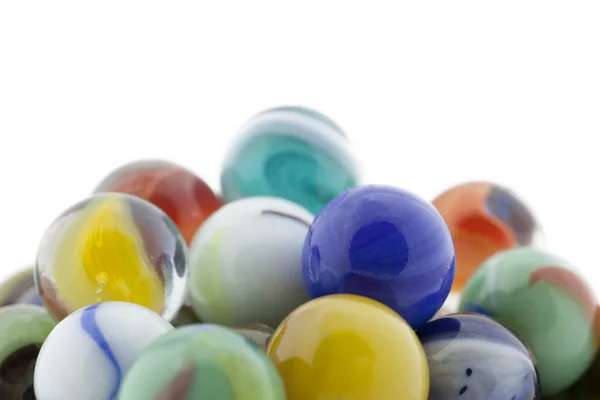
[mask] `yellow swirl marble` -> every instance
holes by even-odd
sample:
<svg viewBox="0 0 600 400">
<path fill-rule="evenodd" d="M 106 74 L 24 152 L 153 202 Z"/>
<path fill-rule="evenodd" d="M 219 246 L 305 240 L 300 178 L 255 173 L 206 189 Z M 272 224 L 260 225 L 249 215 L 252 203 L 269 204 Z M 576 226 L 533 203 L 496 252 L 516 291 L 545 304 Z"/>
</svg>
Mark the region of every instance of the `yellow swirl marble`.
<svg viewBox="0 0 600 400">
<path fill-rule="evenodd" d="M 122 198 L 102 197 L 90 202 L 77 212 L 77 217 L 67 229 L 56 248 L 53 261 L 53 279 L 59 296 L 74 310 L 99 302 L 112 301 L 124 301 L 134 303 L 161 313 L 165 295 L 164 286 L 144 248 L 144 240 L 131 214 L 129 204 Z"/>
</svg>

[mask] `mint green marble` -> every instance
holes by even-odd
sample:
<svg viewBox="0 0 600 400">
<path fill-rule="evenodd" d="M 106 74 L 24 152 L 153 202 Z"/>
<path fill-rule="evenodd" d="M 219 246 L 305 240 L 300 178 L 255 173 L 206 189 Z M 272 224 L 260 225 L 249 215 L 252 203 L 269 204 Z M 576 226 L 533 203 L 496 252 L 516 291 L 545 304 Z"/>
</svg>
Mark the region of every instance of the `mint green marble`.
<svg viewBox="0 0 600 400">
<path fill-rule="evenodd" d="M 0 307 L 0 364 L 12 353 L 28 345 L 37 344 L 41 345 L 54 327 L 56 323 L 46 312 L 42 307 L 31 305 L 20 304 Z"/>
<path fill-rule="evenodd" d="M 594 321 L 598 306 L 592 290 L 571 265 L 560 259 L 543 251 L 528 247 L 522 247 L 502 252 L 490 258 L 476 271 L 467 284 L 461 296 L 459 311 L 470 311 L 488 314 L 513 331 L 531 348 L 536 359 L 543 394 L 548 395 L 556 393 L 568 387 L 580 378 L 593 361 L 595 353 L 594 334 Z"/>
<path fill-rule="evenodd" d="M 34 391 L 33 386 L 34 371 L 39 350 L 49 334 L 55 326 L 55 322 L 46 312 L 44 308 L 34 305 L 16 304 L 0 307 L 0 399 L 4 400 L 19 399 L 31 399 Z"/>
<path fill-rule="evenodd" d="M 246 197 L 261 196 L 271 196 L 283 198 L 296 203 L 316 214 L 331 200 L 345 190 L 359 183 L 359 167 L 350 149 L 348 140 L 339 127 L 333 121 L 316 111 L 299 107 L 282 107 L 263 112 L 254 117 L 243 130 L 229 152 L 221 174 L 221 185 L 224 198 L 227 202 Z"/>
<path fill-rule="evenodd" d="M 234 400 L 285 400 L 285 393 L 283 384 L 275 368 L 264 352 L 252 342 L 234 331 L 221 326 L 205 324 L 183 326 L 160 338 L 146 349 L 126 374 L 119 393 L 119 400 L 143 400 L 166 399 L 191 400 L 195 399 Z"/>
</svg>

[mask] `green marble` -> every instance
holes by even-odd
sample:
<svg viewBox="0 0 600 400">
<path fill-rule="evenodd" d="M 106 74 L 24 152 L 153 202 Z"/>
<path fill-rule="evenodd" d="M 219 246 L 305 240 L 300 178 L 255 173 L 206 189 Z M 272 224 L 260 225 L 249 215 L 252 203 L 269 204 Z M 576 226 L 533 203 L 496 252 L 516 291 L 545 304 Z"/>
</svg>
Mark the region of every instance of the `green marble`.
<svg viewBox="0 0 600 400">
<path fill-rule="evenodd" d="M 33 393 L 33 377 L 35 362 L 42 344 L 55 326 L 55 322 L 42 307 L 32 305 L 18 304 L 0 307 L 0 399 L 24 399 Z"/>
<path fill-rule="evenodd" d="M 182 327 L 160 338 L 146 349 L 126 374 L 119 393 L 119 400 L 157 400 L 166 399 L 189 400 L 195 399 L 234 400 L 285 400 L 285 393 L 283 384 L 275 368 L 265 353 L 252 342 L 233 330 L 220 326 L 208 324 L 199 324 Z"/>
<path fill-rule="evenodd" d="M 542 391 L 545 396 L 553 394 L 565 389 L 576 382 L 585 372 L 593 361 L 596 349 L 594 325 L 598 312 L 598 304 L 592 289 L 570 264 L 555 256 L 531 247 L 522 247 L 501 252 L 487 260 L 469 280 L 462 294 L 459 309 L 463 312 L 477 312 L 489 315 L 514 332 L 530 346 L 537 363 Z"/>
<path fill-rule="evenodd" d="M 283 198 L 296 203 L 316 214 L 330 201 L 340 193 L 359 183 L 359 168 L 349 145 L 349 141 L 340 128 L 327 117 L 313 110 L 300 107 L 282 107 L 261 112 L 248 122 L 229 151 L 221 175 L 221 186 L 224 198 L 228 202 L 246 197 L 261 196 L 271 196 Z"/>
</svg>

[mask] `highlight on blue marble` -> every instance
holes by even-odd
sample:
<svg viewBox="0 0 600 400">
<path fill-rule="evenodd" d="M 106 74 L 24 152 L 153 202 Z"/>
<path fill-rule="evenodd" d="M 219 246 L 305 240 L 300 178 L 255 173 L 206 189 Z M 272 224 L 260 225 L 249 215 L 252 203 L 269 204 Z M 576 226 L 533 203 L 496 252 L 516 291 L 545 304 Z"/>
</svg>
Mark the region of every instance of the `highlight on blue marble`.
<svg viewBox="0 0 600 400">
<path fill-rule="evenodd" d="M 290 106 L 270 109 L 256 115 L 248 121 L 230 147 L 221 174 L 221 187 L 224 199 L 228 202 L 246 197 L 263 196 L 271 196 L 284 198 L 305 207 L 314 214 L 318 213 L 326 204 L 341 192 L 359 183 L 359 167 L 347 137 L 339 126 L 326 116 L 314 110 L 303 107 Z"/>
<path fill-rule="evenodd" d="M 429 400 L 463 399 L 470 400 L 536 400 L 541 399 L 540 385 L 534 361 L 528 349 L 521 340 L 503 326 L 486 316 L 467 313 L 455 313 L 433 320 L 416 331 L 426 353 L 430 374 L 430 389 Z"/>
<path fill-rule="evenodd" d="M 105 302 L 86 307 L 71 314 L 57 325 L 48 336 L 39 353 L 34 374 L 34 387 L 36 400 L 113 400 L 117 398 L 123 376 L 144 349 L 158 338 L 174 329 L 172 325 L 159 315 L 148 309 L 132 303 L 120 302 Z"/>
<path fill-rule="evenodd" d="M 365 185 L 347 190 L 330 202 L 314 220 L 307 235 L 303 251 L 303 275 L 308 289 L 313 297 L 342 293 L 361 295 L 379 301 L 395 310 L 415 329 L 431 319 L 444 303 L 449 294 L 455 271 L 455 253 L 449 230 L 439 213 L 430 203 L 403 189 L 381 185 Z"/>
</svg>

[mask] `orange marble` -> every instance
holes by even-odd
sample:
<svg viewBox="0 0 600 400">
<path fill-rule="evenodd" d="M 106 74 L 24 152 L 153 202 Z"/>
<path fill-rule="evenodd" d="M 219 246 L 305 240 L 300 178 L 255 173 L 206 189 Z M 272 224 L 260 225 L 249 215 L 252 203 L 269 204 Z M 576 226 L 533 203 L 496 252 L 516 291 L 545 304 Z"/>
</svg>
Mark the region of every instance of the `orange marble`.
<svg viewBox="0 0 600 400">
<path fill-rule="evenodd" d="M 539 236 L 539 228 L 533 216 L 515 195 L 506 189 L 489 182 L 470 182 L 452 187 L 435 198 L 432 203 L 443 217 L 452 235 L 456 254 L 456 274 L 452 289 L 454 293 L 460 292 L 474 271 L 488 258 L 497 252 L 521 245 L 531 245 Z"/>
<path fill-rule="evenodd" d="M 138 161 L 124 166 L 116 170 L 102 181 L 95 192 L 119 192 L 134 195 L 148 201 L 158 207 L 170 217 L 177 226 L 188 246 L 200 225 L 213 213 L 223 205 L 222 201 L 205 182 L 189 170 L 175 164 L 163 161 Z"/>
</svg>

